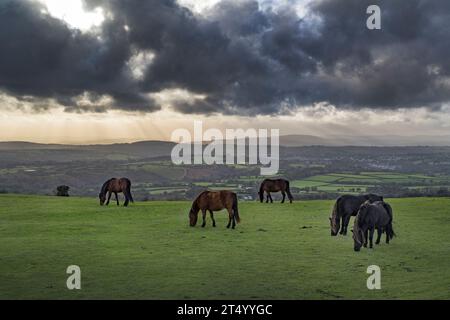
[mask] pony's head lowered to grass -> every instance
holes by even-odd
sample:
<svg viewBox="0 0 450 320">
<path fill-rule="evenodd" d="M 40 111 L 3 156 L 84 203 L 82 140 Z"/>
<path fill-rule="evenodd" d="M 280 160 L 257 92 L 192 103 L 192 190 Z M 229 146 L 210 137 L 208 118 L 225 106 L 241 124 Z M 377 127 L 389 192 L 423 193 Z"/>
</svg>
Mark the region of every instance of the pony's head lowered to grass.
<svg viewBox="0 0 450 320">
<path fill-rule="evenodd" d="M 335 204 L 332 212 L 331 217 L 329 217 L 331 230 L 331 236 L 335 236 L 338 234 L 340 227 L 340 218 L 338 215 L 338 200 Z"/>
<path fill-rule="evenodd" d="M 103 206 L 106 201 L 107 188 L 109 184 L 112 179 L 110 179 L 103 183 L 103 184 L 99 193 L 99 195 L 100 205 Z"/>
<path fill-rule="evenodd" d="M 193 227 L 197 224 L 198 216 L 199 209 L 195 209 L 193 204 L 189 212 L 189 223 L 191 227 Z"/>
<path fill-rule="evenodd" d="M 340 227 L 340 220 L 338 216 L 334 215 L 335 216 L 329 217 L 331 230 L 331 234 L 332 236 L 336 236 L 338 234 Z"/>
<path fill-rule="evenodd" d="M 261 203 L 263 202 L 264 196 L 264 191 L 260 190 L 261 191 L 258 191 L 259 198 Z"/>
<path fill-rule="evenodd" d="M 354 251 L 358 252 L 360 250 L 363 245 L 365 241 L 365 236 L 362 230 L 355 224 L 355 227 L 351 230 L 353 234 L 354 246 Z"/>
<path fill-rule="evenodd" d="M 106 200 L 106 194 L 101 192 L 99 194 L 100 205 L 104 205 L 104 204 Z"/>
<path fill-rule="evenodd" d="M 366 241 L 365 236 L 366 236 L 363 230 L 362 225 L 368 210 L 370 206 L 371 205 L 370 200 L 368 200 L 362 204 L 359 209 L 355 219 L 354 226 L 353 231 L 352 229 L 354 244 L 354 251 L 360 251 L 361 248 L 365 242 Z"/>
</svg>

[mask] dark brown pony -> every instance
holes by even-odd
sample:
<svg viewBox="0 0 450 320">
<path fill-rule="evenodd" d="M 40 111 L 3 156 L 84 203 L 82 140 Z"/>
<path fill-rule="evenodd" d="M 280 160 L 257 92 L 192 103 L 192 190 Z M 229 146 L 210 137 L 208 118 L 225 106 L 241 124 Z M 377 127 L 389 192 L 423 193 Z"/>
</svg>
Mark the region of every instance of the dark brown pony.
<svg viewBox="0 0 450 320">
<path fill-rule="evenodd" d="M 329 219 L 330 220 L 331 234 L 332 236 L 336 236 L 338 232 L 343 235 L 346 235 L 348 226 L 351 216 L 356 216 L 357 213 L 361 205 L 366 201 L 372 202 L 379 201 L 383 201 L 383 197 L 375 194 L 367 194 L 363 195 L 342 195 L 337 199 L 333 208 L 332 215 Z M 342 225 L 340 224 L 342 219 Z"/>
<path fill-rule="evenodd" d="M 377 234 L 376 244 L 380 243 L 381 236 L 384 231 L 386 234 L 386 243 L 389 244 L 389 242 L 395 235 L 392 225 L 393 217 L 392 209 L 390 205 L 382 201 L 376 201 L 372 203 L 368 200 L 361 205 L 356 216 L 353 229 L 354 249 L 356 251 L 360 251 L 361 246 L 367 247 L 367 241 L 369 238 L 370 248 L 373 248 L 373 235 L 376 228 Z"/>
<path fill-rule="evenodd" d="M 206 212 L 209 211 L 212 221 L 213 228 L 216 224 L 214 218 L 213 211 L 219 211 L 224 209 L 228 210 L 229 220 L 227 227 L 228 229 L 232 222 L 232 227 L 234 230 L 236 223 L 240 222 L 237 199 L 236 193 L 229 191 L 224 190 L 222 191 L 204 191 L 198 195 L 196 199 L 193 201 L 192 206 L 189 213 L 190 225 L 192 227 L 196 225 L 198 218 L 198 214 L 201 209 L 202 213 L 203 220 L 202 227 L 205 227 L 206 223 Z"/>
<path fill-rule="evenodd" d="M 268 203 L 270 198 L 270 202 L 273 203 L 273 200 L 270 194 L 270 192 L 279 192 L 281 191 L 283 197 L 281 203 L 284 203 L 286 194 L 287 194 L 288 197 L 291 204 L 293 200 L 293 198 L 291 192 L 290 193 L 289 181 L 284 179 L 265 179 L 261 184 L 260 188 L 258 193 L 260 198 L 260 202 L 262 203 L 264 199 L 264 192 L 266 192 L 267 196 L 266 203 Z"/>
<path fill-rule="evenodd" d="M 134 202 L 130 191 L 131 187 L 131 183 L 129 179 L 125 178 L 112 178 L 104 183 L 99 194 L 100 205 L 104 205 L 107 197 L 106 205 L 108 205 L 112 195 L 114 192 L 116 200 L 118 206 L 119 204 L 118 193 L 123 193 L 125 197 L 125 201 L 124 206 L 128 205 L 130 201 Z"/>
</svg>

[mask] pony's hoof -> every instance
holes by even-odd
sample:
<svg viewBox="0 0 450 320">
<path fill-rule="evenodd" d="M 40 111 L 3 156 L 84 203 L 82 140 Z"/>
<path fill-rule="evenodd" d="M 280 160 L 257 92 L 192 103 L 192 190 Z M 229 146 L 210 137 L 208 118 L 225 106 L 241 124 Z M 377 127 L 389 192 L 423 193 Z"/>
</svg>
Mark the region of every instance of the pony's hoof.
<svg viewBox="0 0 450 320">
<path fill-rule="evenodd" d="M 203 228 L 206 226 L 204 225 L 200 226 Z"/>
</svg>

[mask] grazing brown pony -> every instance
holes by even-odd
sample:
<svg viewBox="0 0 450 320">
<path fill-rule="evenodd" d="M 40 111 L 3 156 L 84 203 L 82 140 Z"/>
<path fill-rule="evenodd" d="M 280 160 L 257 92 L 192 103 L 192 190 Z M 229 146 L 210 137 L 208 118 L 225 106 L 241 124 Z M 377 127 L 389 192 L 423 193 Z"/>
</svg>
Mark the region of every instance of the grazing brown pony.
<svg viewBox="0 0 450 320">
<path fill-rule="evenodd" d="M 213 211 L 219 211 L 224 209 L 228 210 L 229 220 L 227 227 L 228 229 L 232 222 L 232 229 L 234 229 L 236 224 L 240 222 L 237 199 L 236 193 L 225 190 L 220 191 L 204 191 L 198 195 L 196 199 L 193 201 L 192 206 L 189 213 L 190 225 L 192 228 L 196 225 L 198 218 L 198 214 L 201 209 L 202 213 L 203 220 L 202 227 L 205 227 L 206 223 L 206 211 L 209 211 L 212 221 L 213 228 L 217 226 L 214 219 Z"/>
<path fill-rule="evenodd" d="M 111 178 L 104 183 L 99 194 L 100 205 L 104 205 L 107 197 L 107 200 L 106 205 L 108 205 L 113 192 L 115 196 L 117 204 L 119 206 L 118 193 L 123 193 L 125 197 L 125 201 L 124 206 L 128 206 L 129 202 L 134 202 L 130 189 L 132 184 L 128 178 Z"/>
<path fill-rule="evenodd" d="M 286 194 L 287 194 L 288 197 L 291 204 L 293 200 L 293 197 L 290 191 L 289 182 L 288 180 L 282 179 L 266 179 L 261 183 L 260 188 L 258 193 L 260 198 L 260 202 L 262 203 L 264 199 L 264 192 L 266 192 L 267 196 L 266 203 L 268 203 L 270 198 L 270 202 L 273 203 L 273 200 L 270 194 L 270 192 L 277 192 L 281 191 L 283 197 L 281 203 L 284 203 Z"/>
</svg>

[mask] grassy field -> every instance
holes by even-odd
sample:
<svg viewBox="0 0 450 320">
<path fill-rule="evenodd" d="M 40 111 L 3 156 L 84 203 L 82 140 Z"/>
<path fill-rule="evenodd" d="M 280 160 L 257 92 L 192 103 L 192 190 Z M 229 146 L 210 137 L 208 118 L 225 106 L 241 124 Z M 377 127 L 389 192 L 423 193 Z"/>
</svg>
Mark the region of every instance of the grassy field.
<svg viewBox="0 0 450 320">
<path fill-rule="evenodd" d="M 136 203 L 127 208 L 113 206 L 101 208 L 95 198 L 63 198 L 30 196 L 0 195 L 0 299 L 88 299 L 320 299 L 450 299 L 450 199 L 439 198 L 389 199 L 394 209 L 396 238 L 389 245 L 383 244 L 372 250 L 353 251 L 352 237 L 330 237 L 328 222 L 332 201 L 307 201 L 290 204 L 245 202 L 240 203 L 240 214 L 242 221 L 235 230 L 226 230 L 226 217 L 224 213 L 216 213 L 217 228 L 212 228 L 209 218 L 206 228 L 188 226 L 188 202 L 150 202 Z M 66 287 L 66 267 L 73 264 L 81 266 L 82 289 L 70 291 Z M 366 268 L 373 263 L 381 267 L 381 290 L 366 289 Z"/>
</svg>

